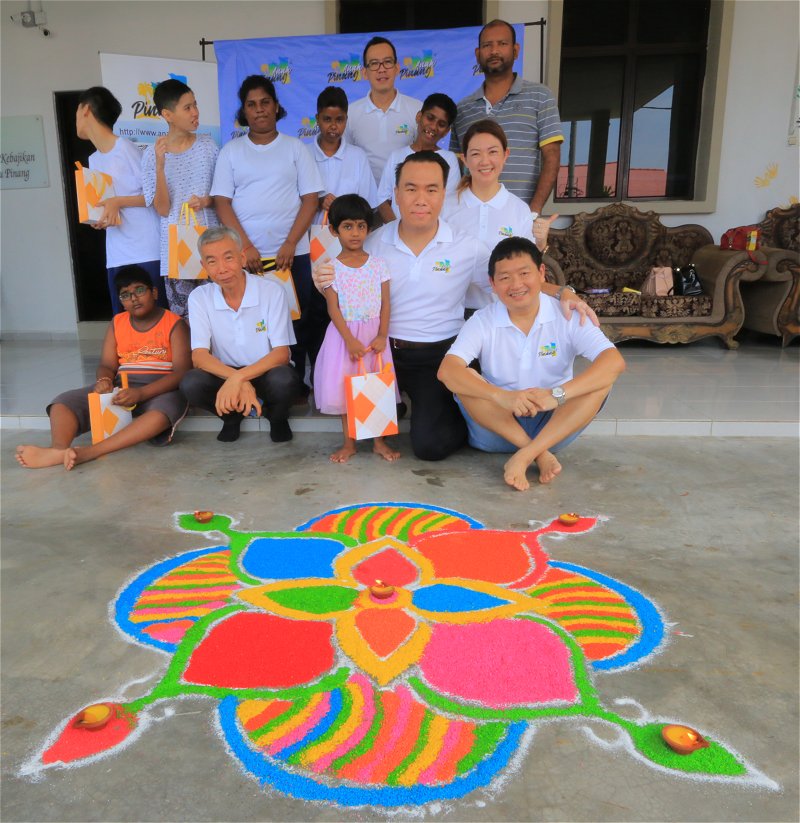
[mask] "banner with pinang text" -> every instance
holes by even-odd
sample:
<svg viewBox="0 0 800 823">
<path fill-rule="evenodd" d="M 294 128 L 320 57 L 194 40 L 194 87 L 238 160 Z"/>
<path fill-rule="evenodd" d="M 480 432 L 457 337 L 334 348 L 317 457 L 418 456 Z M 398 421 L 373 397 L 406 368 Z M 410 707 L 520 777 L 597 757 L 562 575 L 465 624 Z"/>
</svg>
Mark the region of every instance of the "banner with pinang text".
<svg viewBox="0 0 800 823">
<path fill-rule="evenodd" d="M 200 118 L 198 132 L 210 134 L 216 142 L 220 144 L 218 101 L 215 67 L 212 63 L 178 59 L 104 53 L 100 53 L 102 83 L 119 99 L 123 111 L 114 128 L 115 134 L 124 136 L 143 147 L 154 142 L 160 136 L 167 133 L 168 126 L 156 110 L 153 100 L 153 93 L 158 83 L 168 79 L 176 79 L 188 85 L 193 91 L 197 101 Z"/>
<path fill-rule="evenodd" d="M 350 103 L 369 94 L 369 86 L 362 63 L 363 48 L 373 34 L 347 34 L 285 37 L 238 40 L 215 40 L 214 47 L 217 60 L 221 143 L 243 132 L 235 118 L 239 105 L 237 93 L 243 79 L 252 73 L 267 76 L 274 82 L 279 101 L 289 114 L 277 124 L 280 132 L 309 141 L 319 132 L 316 123 L 316 98 L 329 85 L 343 87 Z M 395 44 L 400 70 L 395 86 L 401 93 L 423 100 L 431 93 L 443 92 L 457 102 L 481 86 L 483 77 L 474 57 L 481 26 L 450 29 L 375 32 Z M 524 24 L 514 26 L 521 48 L 514 69 L 521 73 L 523 61 Z"/>
</svg>

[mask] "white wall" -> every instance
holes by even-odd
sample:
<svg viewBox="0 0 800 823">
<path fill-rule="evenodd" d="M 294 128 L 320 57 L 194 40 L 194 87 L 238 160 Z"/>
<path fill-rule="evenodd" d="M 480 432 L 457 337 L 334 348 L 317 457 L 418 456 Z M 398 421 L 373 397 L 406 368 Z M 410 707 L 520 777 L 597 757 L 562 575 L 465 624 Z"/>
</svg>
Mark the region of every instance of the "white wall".
<svg viewBox="0 0 800 823">
<path fill-rule="evenodd" d="M 54 35 L 46 39 L 35 29 L 24 29 L 9 22 L 9 16 L 27 7 L 27 3 L 3 0 L 0 48 L 2 115 L 43 115 L 51 185 L 47 189 L 2 191 L 2 248 L 0 265 L 3 332 L 63 336 L 76 333 L 76 311 L 54 121 L 53 91 L 82 89 L 100 82 L 98 51 L 193 59 L 200 59 L 199 40 L 324 33 L 330 24 L 330 4 L 322 0 L 279 0 L 255 3 L 230 0 L 223 2 L 46 2 L 47 24 Z M 712 214 L 671 214 L 663 218 L 668 226 L 694 221 L 706 226 L 717 239 L 726 228 L 759 221 L 768 209 L 798 195 L 798 147 L 786 145 L 798 56 L 798 3 L 775 0 L 736 0 L 717 210 Z M 495 0 L 487 5 L 488 13 L 514 22 L 525 22 L 548 16 L 548 1 Z M 530 79 L 538 79 L 538 49 L 529 47 L 523 74 Z M 768 187 L 759 188 L 753 183 L 774 162 L 779 171 Z M 537 28 L 530 27 L 526 38 L 538 47 Z"/>
<path fill-rule="evenodd" d="M 800 25 L 800 4 L 781 0 L 736 0 L 720 165 L 720 174 L 716 213 L 704 215 L 670 215 L 662 220 L 671 227 L 687 222 L 697 222 L 707 227 L 716 241 L 727 228 L 759 222 L 767 210 L 778 205 L 788 205 L 790 196 L 797 197 L 800 189 L 798 155 L 798 145 L 790 146 L 787 141 L 792 101 L 797 80 L 798 52 L 798 29 Z M 756 186 L 755 179 L 764 177 L 770 164 L 777 164 L 777 176 L 765 187 Z"/>
<path fill-rule="evenodd" d="M 9 20 L 30 4 L 3 0 L 0 30 L 1 115 L 43 115 L 50 188 L 3 191 L 0 212 L 0 296 L 3 334 L 34 332 L 59 337 L 75 335 L 77 317 L 56 134 L 53 97 L 55 91 L 81 90 L 101 82 L 98 51 L 200 60 L 199 40 L 326 33 L 325 0 L 276 0 L 272 2 L 240 2 L 233 0 L 214 2 L 44 2 L 50 38 L 44 38 L 37 28 L 25 29 Z M 213 47 L 209 47 L 206 58 L 214 60 Z"/>
</svg>

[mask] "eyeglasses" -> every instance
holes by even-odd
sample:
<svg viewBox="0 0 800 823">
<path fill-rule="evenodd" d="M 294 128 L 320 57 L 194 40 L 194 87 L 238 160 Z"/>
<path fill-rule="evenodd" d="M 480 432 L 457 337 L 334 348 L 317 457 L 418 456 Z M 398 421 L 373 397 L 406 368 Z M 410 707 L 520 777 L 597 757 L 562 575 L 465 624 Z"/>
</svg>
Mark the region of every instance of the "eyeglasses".
<svg viewBox="0 0 800 823">
<path fill-rule="evenodd" d="M 133 299 L 134 296 L 140 297 L 150 290 L 147 286 L 140 285 L 129 291 L 124 291 L 119 293 L 119 298 L 121 302 L 127 302 Z"/>
<path fill-rule="evenodd" d="M 372 60 L 366 63 L 366 68 L 372 71 L 377 71 L 380 67 L 387 69 L 394 67 L 397 62 L 395 58 L 386 58 L 382 60 Z"/>
</svg>

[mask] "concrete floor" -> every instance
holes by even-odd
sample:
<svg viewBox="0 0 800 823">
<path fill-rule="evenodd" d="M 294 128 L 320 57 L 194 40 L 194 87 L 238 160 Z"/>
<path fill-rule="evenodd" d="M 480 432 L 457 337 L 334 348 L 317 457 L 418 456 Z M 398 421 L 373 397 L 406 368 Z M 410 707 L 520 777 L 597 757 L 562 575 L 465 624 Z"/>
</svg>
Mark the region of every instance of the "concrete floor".
<svg viewBox="0 0 800 823">
<path fill-rule="evenodd" d="M 639 669 L 595 678 L 605 706 L 620 697 L 634 698 L 652 714 L 698 726 L 733 748 L 782 788 L 776 791 L 722 783 L 700 783 L 659 772 L 624 754 L 608 753 L 567 721 L 543 724 L 503 787 L 422 811 L 422 818 L 452 821 L 740 821 L 793 821 L 798 819 L 798 440 L 790 439 L 584 437 L 564 453 L 564 474 L 551 486 L 515 494 L 500 481 L 501 458 L 465 450 L 442 464 L 425 464 L 410 457 L 407 437 L 399 437 L 404 458 L 390 467 L 365 452 L 345 468 L 326 461 L 335 435 L 303 433 L 290 444 L 273 446 L 264 433 L 246 433 L 237 444 L 222 446 L 208 433 L 182 433 L 167 455 L 144 446 L 78 468 L 66 477 L 61 469 L 23 471 L 12 461 L 15 444 L 42 441 L 45 432 L 3 432 L 2 655 L 2 820 L 7 821 L 146 821 L 367 820 L 385 817 L 380 811 L 313 805 L 261 789 L 225 751 L 213 728 L 214 702 L 196 697 L 175 704 L 177 715 L 148 729 L 133 745 L 101 762 L 74 769 L 48 771 L 38 783 L 18 777 L 19 767 L 63 718 L 87 703 L 118 696 L 125 683 L 163 671 L 167 656 L 125 641 L 110 624 L 106 609 L 121 585 L 136 571 L 162 558 L 209 543 L 173 529 L 173 512 L 206 508 L 232 515 L 243 529 L 289 529 L 330 508 L 364 501 L 415 501 L 457 509 L 495 528 L 523 529 L 531 519 L 547 519 L 567 510 L 610 517 L 589 535 L 545 544 L 554 559 L 578 563 L 622 580 L 652 598 L 675 627 L 666 648 Z M 146 692 L 145 685 L 132 687 L 127 697 Z"/>
</svg>

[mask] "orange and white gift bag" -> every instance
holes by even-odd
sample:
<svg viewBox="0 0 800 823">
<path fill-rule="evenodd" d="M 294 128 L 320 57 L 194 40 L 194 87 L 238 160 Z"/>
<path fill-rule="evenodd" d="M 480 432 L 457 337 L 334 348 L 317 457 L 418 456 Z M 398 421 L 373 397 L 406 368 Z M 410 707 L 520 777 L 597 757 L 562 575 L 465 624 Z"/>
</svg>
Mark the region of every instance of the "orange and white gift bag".
<svg viewBox="0 0 800 823">
<path fill-rule="evenodd" d="M 94 225 L 99 221 L 104 211 L 103 207 L 98 205 L 103 200 L 116 196 L 112 177 L 105 173 L 82 166 L 80 162 L 76 161 L 75 179 L 79 220 L 81 224 Z"/>
<path fill-rule="evenodd" d="M 290 269 L 277 269 L 265 267 L 264 272 L 264 276 L 273 278 L 285 291 L 292 321 L 298 320 L 301 315 L 298 298 L 293 279 L 292 274 Z"/>
<path fill-rule="evenodd" d="M 393 435 L 398 433 L 396 398 L 396 383 L 394 370 L 391 364 L 384 365 L 379 354 L 377 360 L 377 372 L 365 373 L 363 359 L 359 359 L 359 374 L 345 377 L 345 394 L 349 436 L 357 440 Z"/>
<path fill-rule="evenodd" d="M 339 239 L 331 233 L 328 227 L 328 214 L 326 210 L 322 224 L 312 224 L 309 230 L 310 248 L 310 259 L 312 266 L 327 260 L 331 261 L 341 253 L 342 249 Z"/>
<path fill-rule="evenodd" d="M 196 214 L 187 203 L 183 203 L 178 222 L 168 226 L 168 277 L 172 279 L 185 279 L 196 280 L 207 279 L 208 275 L 203 267 L 201 257 L 197 245 L 198 238 L 206 230 L 206 226 L 198 225 Z"/>
</svg>

